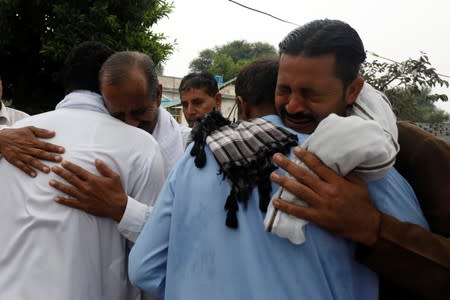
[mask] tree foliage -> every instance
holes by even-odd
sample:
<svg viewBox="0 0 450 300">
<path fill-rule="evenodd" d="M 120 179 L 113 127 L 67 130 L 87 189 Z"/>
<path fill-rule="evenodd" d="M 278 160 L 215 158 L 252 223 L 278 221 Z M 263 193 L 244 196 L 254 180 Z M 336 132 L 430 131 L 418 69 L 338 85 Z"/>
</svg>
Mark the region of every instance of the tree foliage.
<svg viewBox="0 0 450 300">
<path fill-rule="evenodd" d="M 191 72 L 198 71 L 208 71 L 213 74 L 223 76 L 225 82 L 236 76 L 244 65 L 258 58 L 277 58 L 277 53 L 276 48 L 267 43 L 258 42 L 254 43 L 250 43 L 244 40 L 237 40 L 228 43 L 222 46 L 219 46 L 212 49 L 206 49 L 200 52 L 199 57 L 191 61 L 189 68 Z"/>
<path fill-rule="evenodd" d="M 116 50 L 136 50 L 146 53 L 151 56 L 156 63 L 160 63 L 166 60 L 173 50 L 173 45 L 166 42 L 163 34 L 152 32 L 151 27 L 160 19 L 169 15 L 173 7 L 171 3 L 163 0 L 85 0 L 81 1 L 69 0 L 0 0 L 0 63 L 2 76 L 5 87 L 5 96 L 13 101 L 14 106 L 32 113 L 53 109 L 58 100 L 63 96 L 63 92 L 60 79 L 64 59 L 71 48 L 83 41 L 90 40 L 101 41 Z"/>
<path fill-rule="evenodd" d="M 441 122 L 449 119 L 449 115 L 445 112 L 435 107 L 434 102 L 439 100 L 448 101 L 447 95 L 435 93 L 431 93 L 433 87 L 448 87 L 449 83 L 440 76 L 432 66 L 427 55 L 421 52 L 421 56 L 417 59 L 412 58 L 398 63 L 390 60 L 384 61 L 375 60 L 364 63 L 362 70 L 362 74 L 366 81 L 379 90 L 384 92 L 388 96 L 399 119 L 409 120 L 419 122 Z"/>
</svg>

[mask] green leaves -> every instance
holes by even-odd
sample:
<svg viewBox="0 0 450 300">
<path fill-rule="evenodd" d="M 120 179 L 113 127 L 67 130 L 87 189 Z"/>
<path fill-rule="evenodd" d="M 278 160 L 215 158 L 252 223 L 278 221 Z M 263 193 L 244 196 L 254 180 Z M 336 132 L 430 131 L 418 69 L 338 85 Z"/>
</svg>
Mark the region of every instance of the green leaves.
<svg viewBox="0 0 450 300">
<path fill-rule="evenodd" d="M 9 98 L 14 100 L 15 106 L 31 113 L 53 109 L 56 102 L 60 100 L 63 94 L 60 82 L 60 75 L 65 57 L 72 47 L 83 41 L 92 40 L 101 41 L 116 50 L 135 50 L 143 52 L 152 57 L 156 64 L 164 61 L 173 51 L 174 47 L 173 43 L 167 42 L 164 34 L 153 31 L 151 27 L 162 18 L 167 17 L 173 8 L 173 3 L 162 0 L 93 0 L 87 1 L 65 0 L 50 0 L 46 1 L 32 0 L 1 0 L 0 5 L 0 63 L 2 76 L 7 83 L 5 93 Z"/>
<path fill-rule="evenodd" d="M 399 118 L 419 122 L 440 122 L 449 119 L 449 115 L 443 111 L 436 108 L 433 103 L 439 100 L 444 101 L 448 100 L 447 95 L 435 93 L 431 94 L 432 88 L 439 87 L 448 87 L 449 83 L 440 76 L 432 66 L 427 55 L 422 52 L 420 57 L 416 59 L 411 58 L 402 62 L 389 61 L 387 62 L 381 62 L 377 59 L 363 64 L 362 71 L 362 75 L 369 84 L 382 91 L 388 96 Z M 377 58 L 383 58 L 376 55 Z"/>
<path fill-rule="evenodd" d="M 215 75 L 222 75 L 225 82 L 237 76 L 241 68 L 246 64 L 258 58 L 277 58 L 277 51 L 272 45 L 260 42 L 252 43 L 242 40 L 236 40 L 221 46 L 216 47 L 212 49 L 206 49 L 200 52 L 200 56 L 192 61 L 189 66 L 191 71 L 208 71 Z"/>
</svg>

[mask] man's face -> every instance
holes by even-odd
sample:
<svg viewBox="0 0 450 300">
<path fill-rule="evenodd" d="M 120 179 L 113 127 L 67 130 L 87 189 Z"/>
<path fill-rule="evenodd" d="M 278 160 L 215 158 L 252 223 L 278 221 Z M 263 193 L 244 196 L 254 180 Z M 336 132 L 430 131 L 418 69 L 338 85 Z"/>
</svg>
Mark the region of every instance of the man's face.
<svg viewBox="0 0 450 300">
<path fill-rule="evenodd" d="M 330 114 L 335 113 L 339 115 L 345 115 L 347 105 L 353 103 L 356 98 L 349 94 L 344 88 L 342 81 L 336 77 L 334 73 L 335 61 L 334 55 L 325 55 L 314 57 L 307 57 L 300 55 L 289 55 L 283 54 L 280 58 L 279 70 L 275 98 L 275 102 L 278 112 L 284 123 L 288 127 L 299 132 L 309 134 L 313 132 L 320 122 Z"/>
<path fill-rule="evenodd" d="M 219 92 L 214 98 L 210 96 L 202 89 L 190 88 L 180 93 L 180 97 L 184 115 L 189 127 L 193 127 L 194 124 L 197 119 L 212 111 L 214 107 L 219 111 L 220 107 L 221 97 Z"/>
<path fill-rule="evenodd" d="M 116 86 L 110 85 L 105 85 L 101 84 L 101 91 L 107 108 L 112 116 L 130 125 L 143 129 L 151 134 L 154 129 L 158 119 L 158 109 L 160 104 L 161 94 L 161 86 L 158 87 L 157 99 L 152 99 L 148 90 L 146 79 L 142 72 L 136 71 L 131 74 L 129 79 Z"/>
</svg>

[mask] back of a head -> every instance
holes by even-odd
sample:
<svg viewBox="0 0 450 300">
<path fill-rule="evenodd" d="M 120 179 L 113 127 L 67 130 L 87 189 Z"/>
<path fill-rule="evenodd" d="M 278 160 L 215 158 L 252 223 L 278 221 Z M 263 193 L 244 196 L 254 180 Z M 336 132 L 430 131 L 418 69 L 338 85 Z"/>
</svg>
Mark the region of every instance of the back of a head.
<svg viewBox="0 0 450 300">
<path fill-rule="evenodd" d="M 243 100 L 253 107 L 259 107 L 266 106 L 275 108 L 275 104 L 274 102 L 278 71 L 278 61 L 273 59 L 260 59 L 252 62 L 243 67 L 236 78 L 235 87 L 235 92 L 236 96 L 241 96 Z"/>
<path fill-rule="evenodd" d="M 337 20 L 322 19 L 324 20 L 315 20 L 297 28 L 289 33 L 279 44 L 279 54 L 296 55 L 300 55 L 308 57 L 312 57 L 330 54 L 335 55 L 336 61 L 336 66 L 335 68 L 336 76 L 342 80 L 344 84 L 348 84 L 358 76 L 360 65 L 366 60 L 366 55 L 362 41 L 357 33 L 351 26 L 344 22 Z"/>
<path fill-rule="evenodd" d="M 98 77 L 99 72 L 102 65 L 114 52 L 112 49 L 102 43 L 94 41 L 88 41 L 80 44 L 71 50 L 65 61 L 64 72 L 64 85 L 65 93 L 67 94 L 75 90 L 88 90 L 93 92 L 100 93 Z"/>
<path fill-rule="evenodd" d="M 122 51 L 115 53 L 108 58 L 103 65 L 100 71 L 99 77 L 101 86 L 117 86 L 130 79 L 131 72 L 138 70 L 144 73 L 147 81 L 147 87 L 152 99 L 155 100 L 157 95 L 158 87 L 159 83 L 154 62 L 147 54 L 135 51 Z"/>
<path fill-rule="evenodd" d="M 179 94 L 192 88 L 197 89 L 201 89 L 205 91 L 205 93 L 211 97 L 214 97 L 219 91 L 217 82 L 212 74 L 208 72 L 193 72 L 183 77 L 179 87 Z"/>
</svg>

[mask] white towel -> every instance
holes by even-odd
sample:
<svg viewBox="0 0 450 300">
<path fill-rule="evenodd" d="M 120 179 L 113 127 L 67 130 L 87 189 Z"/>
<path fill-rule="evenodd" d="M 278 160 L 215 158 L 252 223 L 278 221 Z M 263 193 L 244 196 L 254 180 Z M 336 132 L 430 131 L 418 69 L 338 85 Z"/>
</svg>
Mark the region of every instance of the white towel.
<svg viewBox="0 0 450 300">
<path fill-rule="evenodd" d="M 379 179 L 393 166 L 398 151 L 396 119 L 385 96 L 366 83 L 354 106 L 349 112 L 350 116 L 342 117 L 332 114 L 323 120 L 307 140 L 303 143 L 302 147 L 318 156 L 325 164 L 341 175 L 346 175 L 352 171 L 367 181 Z M 285 238 L 296 244 L 302 244 L 305 240 L 304 227 L 309 222 L 276 210 L 270 202 L 264 222 L 266 230 Z M 303 205 L 304 203 L 286 190 L 280 188 L 274 195 L 272 199 L 277 198 Z M 294 159 L 295 164 L 307 168 L 299 159 Z"/>
</svg>

